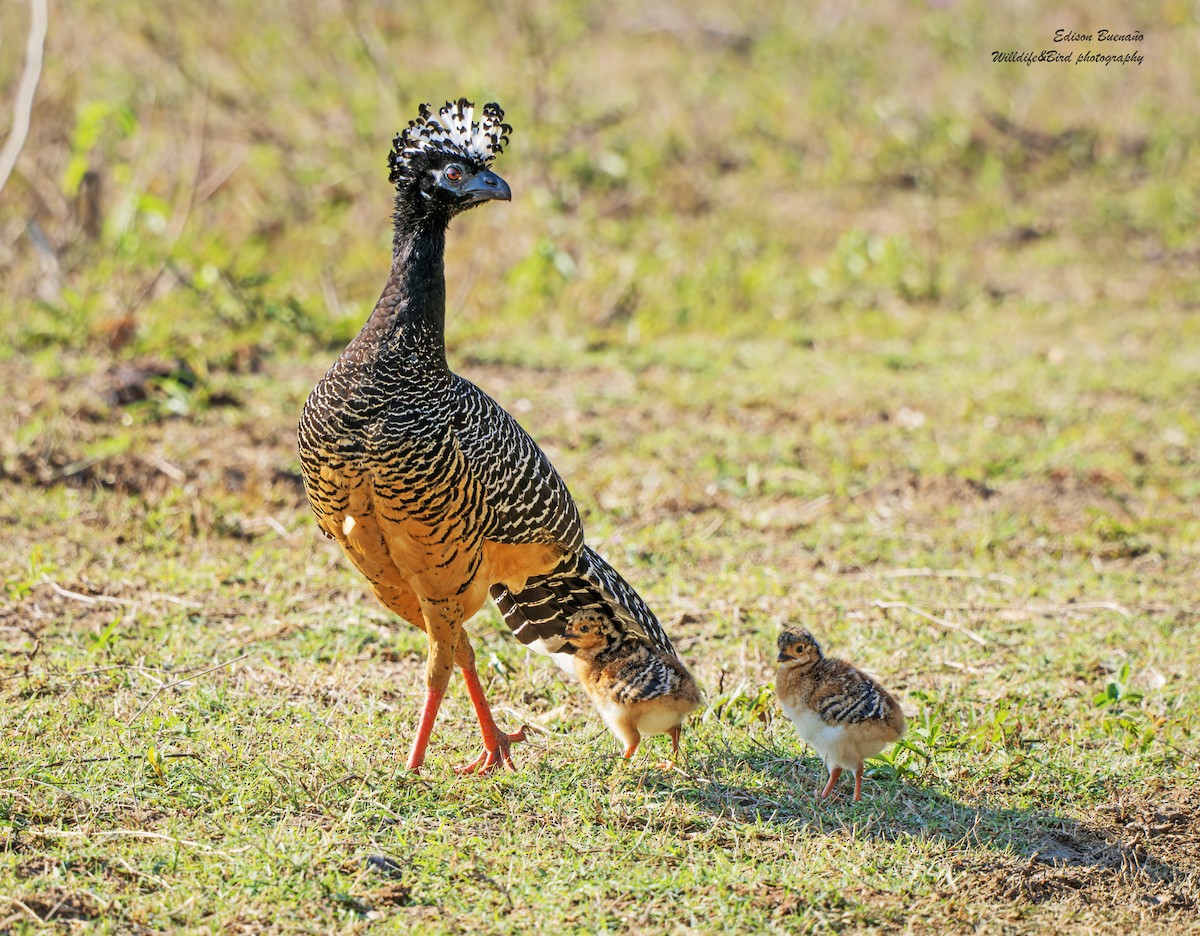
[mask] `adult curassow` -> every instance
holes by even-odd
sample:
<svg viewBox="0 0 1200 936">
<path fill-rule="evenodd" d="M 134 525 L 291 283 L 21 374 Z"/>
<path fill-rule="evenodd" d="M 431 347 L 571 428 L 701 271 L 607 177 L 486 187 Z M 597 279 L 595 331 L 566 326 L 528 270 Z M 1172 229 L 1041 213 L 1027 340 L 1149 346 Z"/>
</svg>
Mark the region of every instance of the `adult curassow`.
<svg viewBox="0 0 1200 936">
<path fill-rule="evenodd" d="M 506 411 L 469 381 L 450 372 L 445 355 L 445 234 L 452 217 L 487 200 L 510 200 L 509 186 L 488 167 L 511 133 L 497 104 L 486 104 L 477 123 L 473 105 L 461 98 L 434 113 L 426 106 L 395 139 L 389 156 L 390 180 L 396 186 L 392 266 L 386 286 L 368 321 L 308 397 L 299 424 L 299 450 L 306 493 L 323 532 L 340 544 L 385 606 L 427 633 L 426 695 L 407 765 L 413 771 L 420 769 L 434 722 L 455 664 L 462 670 L 483 734 L 483 753 L 459 772 L 487 771 L 502 763 L 511 768 L 510 744 L 525 737 L 500 731 L 487 703 L 464 625 L 491 594 L 520 641 L 546 651 L 565 650 L 560 637 L 570 616 L 598 607 L 644 640 L 674 652 L 657 619 L 634 590 L 585 543 L 580 516 L 567 487 L 538 446 Z"/>
</svg>

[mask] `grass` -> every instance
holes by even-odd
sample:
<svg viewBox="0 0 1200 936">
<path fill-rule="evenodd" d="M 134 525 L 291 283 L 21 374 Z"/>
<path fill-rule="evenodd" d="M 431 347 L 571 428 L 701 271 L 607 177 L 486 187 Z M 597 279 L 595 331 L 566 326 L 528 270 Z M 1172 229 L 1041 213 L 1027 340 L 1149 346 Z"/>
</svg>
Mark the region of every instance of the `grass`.
<svg viewBox="0 0 1200 936">
<path fill-rule="evenodd" d="M 523 931 L 1193 931 L 1200 892 L 1200 607 L 1200 382 L 1197 65 L 1182 36 L 1197 25 L 1187 4 L 1093 4 L 1011 15 L 981 4 L 874 6 L 849 18 L 815 5 L 798 16 L 778 5 L 661 7 L 516 0 L 504 6 L 227 3 L 195 9 L 115 3 L 55 7 L 29 141 L 0 198 L 0 520 L 0 932 Z M 497 167 L 516 195 L 455 222 L 448 253 L 450 360 L 521 418 L 569 482 L 594 543 L 650 600 L 709 695 L 674 773 L 622 762 L 598 719 L 551 667 L 524 654 L 489 608 L 471 626 L 503 724 L 533 726 L 515 774 L 465 781 L 449 768 L 474 756 L 477 730 L 457 684 L 440 715 L 427 771 L 415 779 L 401 769 L 420 695 L 423 643 L 389 617 L 308 518 L 292 432 L 305 395 L 371 308 L 386 268 L 389 231 L 383 153 L 418 102 L 461 94 L 502 101 L 517 132 Z M 812 800 L 824 772 L 773 703 L 773 637 L 783 622 L 801 623 L 898 692 L 911 723 L 906 742 L 870 764 L 863 803 Z M 1045 47 L 1055 31 L 1126 27 L 1144 30 L 1142 67 L 996 65 L 990 51 Z M 23 61 L 0 56 L 0 98 L 9 108 Z M 15 50 L 26 25 L 14 6 L 2 39 Z"/>
</svg>

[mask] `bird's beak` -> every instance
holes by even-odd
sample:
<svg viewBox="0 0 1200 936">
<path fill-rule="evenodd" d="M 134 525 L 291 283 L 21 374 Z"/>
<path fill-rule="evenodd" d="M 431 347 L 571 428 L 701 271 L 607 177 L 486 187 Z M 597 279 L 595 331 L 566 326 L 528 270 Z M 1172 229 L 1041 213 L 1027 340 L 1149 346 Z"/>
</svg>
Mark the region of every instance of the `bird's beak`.
<svg viewBox="0 0 1200 936">
<path fill-rule="evenodd" d="M 780 651 L 777 658 L 777 662 L 781 662 L 780 663 L 788 661 L 790 658 L 786 651 Z"/>
<path fill-rule="evenodd" d="M 484 170 L 475 175 L 461 190 L 461 194 L 467 198 L 467 204 L 472 205 L 491 200 L 502 200 L 511 201 L 511 191 L 509 185 L 499 176 L 489 170 Z"/>
<path fill-rule="evenodd" d="M 580 636 L 568 629 L 559 635 L 562 640 L 567 641 L 577 640 Z"/>
</svg>

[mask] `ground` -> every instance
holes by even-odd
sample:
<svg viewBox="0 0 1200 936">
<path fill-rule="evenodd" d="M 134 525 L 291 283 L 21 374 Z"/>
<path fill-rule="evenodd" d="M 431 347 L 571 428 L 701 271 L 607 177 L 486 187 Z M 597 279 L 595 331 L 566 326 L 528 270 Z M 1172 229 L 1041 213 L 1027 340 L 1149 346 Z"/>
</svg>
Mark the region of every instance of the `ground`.
<svg viewBox="0 0 1200 936">
<path fill-rule="evenodd" d="M 28 141 L 0 196 L 0 572 L 0 932 L 586 931 L 1200 932 L 1200 325 L 1200 170 L 1193 9 L 1184 4 L 1094 4 L 1000 13 L 975 3 L 881 6 L 848 20 L 834 6 L 654 7 L 521 1 L 492 10 L 457 1 L 392 8 L 352 2 L 303 5 L 215 3 L 195 12 L 128 3 L 54 6 Z M 511 638 L 490 606 L 470 626 L 502 727 L 531 726 L 514 774 L 460 780 L 450 767 L 476 755 L 478 734 L 462 685 L 453 684 L 420 777 L 402 770 L 422 691 L 423 637 L 382 609 L 307 514 L 293 434 L 304 397 L 371 309 L 389 261 L 387 146 L 419 102 L 463 94 L 504 104 L 516 131 L 496 170 L 513 185 L 514 203 L 481 207 L 453 224 L 447 256 L 449 360 L 523 421 L 570 484 L 592 543 L 646 596 L 708 694 L 673 772 L 656 771 L 662 737 L 630 765 L 575 687 Z M 782 624 L 800 624 L 895 691 L 910 719 L 907 741 L 870 763 L 862 802 L 814 800 L 825 774 L 773 700 L 774 638 Z M 1054 31 L 1131 28 L 1145 38 L 1092 51 L 1141 53 L 1143 65 L 994 64 L 991 51 L 1054 48 Z M 28 14 L 5 11 L 0 126 L 9 126 Z"/>
</svg>

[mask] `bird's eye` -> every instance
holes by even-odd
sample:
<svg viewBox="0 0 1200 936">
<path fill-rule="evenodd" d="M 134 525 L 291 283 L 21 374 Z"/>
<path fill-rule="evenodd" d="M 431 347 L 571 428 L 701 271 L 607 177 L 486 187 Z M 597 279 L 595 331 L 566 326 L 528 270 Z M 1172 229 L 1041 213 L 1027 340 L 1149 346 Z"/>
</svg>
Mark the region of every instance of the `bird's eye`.
<svg viewBox="0 0 1200 936">
<path fill-rule="evenodd" d="M 462 180 L 463 176 L 463 172 L 461 168 L 455 165 L 451 165 L 444 170 L 444 178 L 452 183 L 456 183 Z"/>
</svg>

